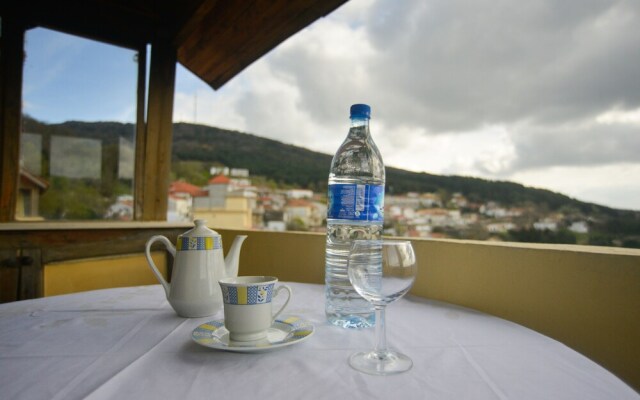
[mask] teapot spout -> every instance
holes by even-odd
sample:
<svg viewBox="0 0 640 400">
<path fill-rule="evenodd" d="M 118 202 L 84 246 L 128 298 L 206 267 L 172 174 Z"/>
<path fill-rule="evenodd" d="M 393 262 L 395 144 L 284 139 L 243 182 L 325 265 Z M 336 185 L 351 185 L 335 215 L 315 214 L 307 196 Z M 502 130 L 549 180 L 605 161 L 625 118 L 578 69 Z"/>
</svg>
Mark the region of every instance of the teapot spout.
<svg viewBox="0 0 640 400">
<path fill-rule="evenodd" d="M 235 239 L 225 259 L 225 273 L 226 277 L 235 277 L 238 275 L 239 261 L 239 256 L 241 247 L 243 242 L 247 237 L 246 235 L 238 235 Z"/>
</svg>

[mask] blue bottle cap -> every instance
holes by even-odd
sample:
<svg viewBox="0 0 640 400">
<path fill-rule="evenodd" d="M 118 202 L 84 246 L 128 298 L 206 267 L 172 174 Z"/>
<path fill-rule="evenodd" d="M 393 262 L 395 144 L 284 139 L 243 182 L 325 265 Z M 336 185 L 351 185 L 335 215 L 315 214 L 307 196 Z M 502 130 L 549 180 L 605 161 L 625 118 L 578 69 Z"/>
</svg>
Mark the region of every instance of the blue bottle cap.
<svg viewBox="0 0 640 400">
<path fill-rule="evenodd" d="M 350 111 L 350 118 L 365 118 L 370 119 L 371 112 L 371 108 L 369 105 L 363 104 L 355 104 L 351 106 Z"/>
</svg>

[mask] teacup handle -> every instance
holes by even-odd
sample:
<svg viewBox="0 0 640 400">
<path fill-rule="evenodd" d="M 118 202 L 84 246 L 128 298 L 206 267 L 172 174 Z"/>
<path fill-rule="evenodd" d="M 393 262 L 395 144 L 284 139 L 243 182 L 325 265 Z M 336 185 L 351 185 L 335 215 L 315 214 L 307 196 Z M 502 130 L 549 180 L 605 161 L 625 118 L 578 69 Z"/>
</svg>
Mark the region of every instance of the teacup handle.
<svg viewBox="0 0 640 400">
<path fill-rule="evenodd" d="M 272 324 L 274 323 L 276 318 L 284 309 L 288 304 L 290 300 L 292 295 L 292 291 L 290 287 L 286 285 L 279 285 L 275 290 L 273 297 L 276 297 L 279 293 L 280 291 L 284 289 L 288 292 L 288 296 L 286 301 L 285 302 L 280 308 L 272 317 Z"/>
</svg>

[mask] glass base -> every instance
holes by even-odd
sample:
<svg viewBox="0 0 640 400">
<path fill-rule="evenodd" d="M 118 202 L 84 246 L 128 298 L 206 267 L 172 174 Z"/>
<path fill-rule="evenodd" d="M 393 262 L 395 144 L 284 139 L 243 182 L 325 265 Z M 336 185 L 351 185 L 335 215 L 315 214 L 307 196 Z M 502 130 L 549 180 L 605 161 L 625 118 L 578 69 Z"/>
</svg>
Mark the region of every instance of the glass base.
<svg viewBox="0 0 640 400">
<path fill-rule="evenodd" d="M 349 361 L 350 366 L 359 371 L 373 375 L 388 375 L 395 374 L 407 371 L 412 368 L 413 364 L 412 360 L 407 356 L 401 353 L 390 351 L 382 352 L 371 351 L 356 353 L 350 356 Z"/>
</svg>

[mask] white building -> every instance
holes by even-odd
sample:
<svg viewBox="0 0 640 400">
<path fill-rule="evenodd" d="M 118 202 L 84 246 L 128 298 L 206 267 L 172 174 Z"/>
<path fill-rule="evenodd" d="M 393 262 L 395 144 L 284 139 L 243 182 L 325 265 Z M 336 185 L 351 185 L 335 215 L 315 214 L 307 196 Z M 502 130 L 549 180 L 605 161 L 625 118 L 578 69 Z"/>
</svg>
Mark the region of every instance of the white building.
<svg viewBox="0 0 640 400">
<path fill-rule="evenodd" d="M 533 224 L 534 229 L 539 230 L 545 230 L 556 231 L 557 229 L 557 222 L 548 219 L 544 219 Z"/>
<path fill-rule="evenodd" d="M 313 196 L 313 192 L 312 190 L 300 189 L 292 189 L 286 191 L 286 197 L 289 199 L 311 199 Z"/>
<path fill-rule="evenodd" d="M 588 223 L 585 221 L 575 221 L 570 225 L 568 229 L 571 231 L 575 233 L 579 233 L 584 234 L 588 233 L 589 231 Z"/>
<path fill-rule="evenodd" d="M 290 199 L 284 208 L 284 218 L 285 222 L 291 222 L 297 219 L 303 222 L 305 226 L 309 228 L 321 226 L 326 216 L 327 209 L 326 205 L 316 202 L 309 201 L 305 199 Z"/>
<path fill-rule="evenodd" d="M 505 233 L 516 228 L 516 225 L 510 222 L 505 222 L 501 223 L 492 223 L 487 225 L 486 228 L 488 232 L 493 233 Z"/>
</svg>

